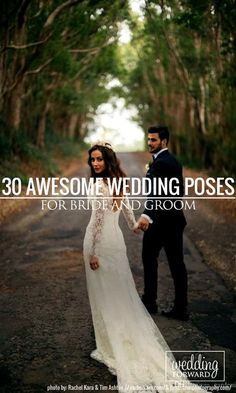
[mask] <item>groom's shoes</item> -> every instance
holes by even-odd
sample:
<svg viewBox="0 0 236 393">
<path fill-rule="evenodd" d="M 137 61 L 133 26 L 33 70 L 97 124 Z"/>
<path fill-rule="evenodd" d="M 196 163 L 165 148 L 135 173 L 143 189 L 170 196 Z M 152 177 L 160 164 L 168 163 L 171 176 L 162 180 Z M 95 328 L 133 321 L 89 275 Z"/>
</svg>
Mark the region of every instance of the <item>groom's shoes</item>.
<svg viewBox="0 0 236 393">
<path fill-rule="evenodd" d="M 162 311 L 162 313 L 161 314 L 166 317 L 169 318 L 185 321 L 188 321 L 189 319 L 189 313 L 187 309 L 187 308 L 182 309 L 178 309 L 174 307 L 169 311 Z"/>
<path fill-rule="evenodd" d="M 156 302 L 147 302 L 144 296 L 144 294 L 141 299 L 148 312 L 151 314 L 157 314 L 158 310 L 158 308 Z"/>
</svg>

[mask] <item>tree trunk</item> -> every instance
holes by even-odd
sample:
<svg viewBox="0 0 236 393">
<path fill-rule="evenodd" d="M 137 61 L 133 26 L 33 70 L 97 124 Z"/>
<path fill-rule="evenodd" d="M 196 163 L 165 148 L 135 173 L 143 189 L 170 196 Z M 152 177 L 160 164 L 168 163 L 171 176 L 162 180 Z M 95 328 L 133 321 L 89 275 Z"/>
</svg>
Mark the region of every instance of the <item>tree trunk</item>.
<svg viewBox="0 0 236 393">
<path fill-rule="evenodd" d="M 0 55 L 0 95 L 1 99 L 0 104 L 0 111 L 2 110 L 3 104 L 3 94 L 5 86 L 7 79 L 8 70 L 7 65 L 7 55 L 6 51 L 2 51 Z M 9 38 L 9 34 L 8 27 L 6 27 L 6 30 L 4 34 L 3 32 L 3 36 L 2 45 L 3 47 L 7 45 L 8 43 Z"/>
<path fill-rule="evenodd" d="M 7 109 L 6 118 L 8 123 L 12 130 L 16 130 L 20 128 L 21 115 L 22 97 L 24 93 L 24 74 L 23 70 L 25 65 L 25 57 L 24 52 L 16 50 L 14 54 L 12 65 L 9 65 L 8 74 L 8 84 L 7 89 L 9 89 L 8 95 L 10 100 L 8 100 L 9 106 Z M 26 16 L 19 15 L 19 19 L 14 33 L 14 44 L 19 45 L 25 44 L 26 38 Z"/>
<path fill-rule="evenodd" d="M 68 135 L 70 138 L 74 138 L 75 134 L 76 127 L 79 119 L 79 115 L 76 113 L 74 113 L 70 115 L 68 123 L 68 132 L 67 130 Z"/>
<path fill-rule="evenodd" d="M 18 83 L 14 90 L 11 93 L 9 102 L 8 117 L 8 123 L 11 129 L 15 129 L 15 130 L 19 129 L 20 126 L 21 116 L 22 97 L 23 93 L 23 81 L 19 83 Z"/>
<path fill-rule="evenodd" d="M 207 134 L 206 123 L 206 104 L 205 106 L 206 100 L 205 85 L 203 77 L 200 77 L 199 79 L 199 83 L 201 95 L 200 99 L 198 103 L 199 113 L 199 118 L 201 126 L 202 133 L 205 135 Z"/>
<path fill-rule="evenodd" d="M 50 106 L 49 102 L 47 102 L 45 106 L 41 116 L 40 116 L 38 124 L 37 133 L 36 145 L 40 148 L 44 148 L 45 144 L 45 136 L 46 122 L 47 114 L 49 110 Z"/>
<path fill-rule="evenodd" d="M 75 139 L 78 141 L 82 139 L 86 136 L 86 114 L 82 113 L 79 113 L 78 116 L 77 126 L 75 130 Z"/>
</svg>

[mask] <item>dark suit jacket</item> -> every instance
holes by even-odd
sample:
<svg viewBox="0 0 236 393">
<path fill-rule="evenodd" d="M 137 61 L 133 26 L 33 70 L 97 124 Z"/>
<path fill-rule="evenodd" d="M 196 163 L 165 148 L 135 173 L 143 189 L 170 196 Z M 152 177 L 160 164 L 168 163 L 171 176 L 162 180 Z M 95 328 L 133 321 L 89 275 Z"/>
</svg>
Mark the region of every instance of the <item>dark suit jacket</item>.
<svg viewBox="0 0 236 393">
<path fill-rule="evenodd" d="M 184 227 L 186 225 L 186 221 L 182 209 L 178 210 L 181 205 L 181 202 L 177 202 L 176 198 L 179 200 L 181 200 L 184 193 L 182 169 L 182 166 L 172 154 L 171 155 L 167 149 L 158 155 L 151 165 L 146 175 L 146 176 L 152 180 L 152 190 L 148 198 L 145 209 L 143 213 L 148 215 L 153 221 L 158 220 L 160 223 L 160 225 L 172 225 Z M 179 192 L 175 195 L 171 194 L 171 189 L 169 188 L 167 193 L 163 192 L 157 194 L 154 182 L 153 181 L 154 178 L 162 180 L 167 179 L 168 185 L 171 178 L 177 178 L 178 180 Z M 158 202 L 158 207 L 155 206 L 157 200 Z M 158 199 L 158 197 L 164 197 L 164 199 Z M 174 206 L 174 202 L 177 208 L 177 210 Z M 152 199 L 153 196 L 157 199 Z M 173 203 L 173 206 L 170 210 L 170 208 Z"/>
</svg>

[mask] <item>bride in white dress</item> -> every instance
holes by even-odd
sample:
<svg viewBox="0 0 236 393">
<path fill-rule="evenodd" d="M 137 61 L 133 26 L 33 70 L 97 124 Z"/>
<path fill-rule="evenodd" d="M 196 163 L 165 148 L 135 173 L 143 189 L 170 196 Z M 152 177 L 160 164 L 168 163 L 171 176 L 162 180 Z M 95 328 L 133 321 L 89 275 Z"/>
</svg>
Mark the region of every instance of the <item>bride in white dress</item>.
<svg viewBox="0 0 236 393">
<path fill-rule="evenodd" d="M 90 200 L 92 208 L 91 218 L 87 228 L 84 240 L 84 257 L 86 272 L 87 286 L 91 309 L 96 342 L 96 349 L 91 353 L 91 357 L 108 366 L 110 372 L 117 376 L 117 381 L 119 392 L 178 392 L 184 393 L 193 392 L 204 392 L 205 390 L 191 383 L 183 376 L 175 378 L 175 382 L 168 381 L 173 373 L 172 366 L 174 359 L 167 344 L 156 325 L 144 306 L 137 292 L 128 261 L 124 239 L 118 221 L 121 210 L 124 215 L 130 229 L 137 232 L 137 225 L 131 208 L 126 197 L 122 197 L 122 189 L 118 196 L 109 194 L 109 188 L 106 181 L 107 177 L 114 178 L 126 177 L 121 169 L 115 153 L 109 143 L 100 143 L 90 148 L 88 162 L 91 169 L 91 176 L 94 180 L 94 187 L 91 191 Z M 96 195 L 96 183 L 99 182 L 99 195 L 102 190 L 102 197 Z"/>
</svg>

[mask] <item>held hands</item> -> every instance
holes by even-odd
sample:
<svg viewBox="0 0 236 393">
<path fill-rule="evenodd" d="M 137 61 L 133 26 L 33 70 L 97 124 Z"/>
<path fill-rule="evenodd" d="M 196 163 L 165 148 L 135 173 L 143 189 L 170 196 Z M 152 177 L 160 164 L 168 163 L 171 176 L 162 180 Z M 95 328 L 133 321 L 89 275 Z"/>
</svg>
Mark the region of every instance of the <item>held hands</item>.
<svg viewBox="0 0 236 393">
<path fill-rule="evenodd" d="M 150 223 L 149 223 L 148 219 L 144 218 L 146 217 L 141 216 L 138 220 L 137 222 L 138 228 L 139 229 L 143 230 L 141 231 L 146 231 L 148 228 Z"/>
<path fill-rule="evenodd" d="M 133 231 L 135 234 L 139 234 L 140 232 L 139 225 L 138 227 L 138 222 L 136 222 L 135 227 L 134 225 Z"/>
<path fill-rule="evenodd" d="M 93 270 L 95 270 L 99 268 L 99 261 L 98 257 L 94 255 L 94 257 L 93 255 L 90 259 L 90 268 Z"/>
</svg>

